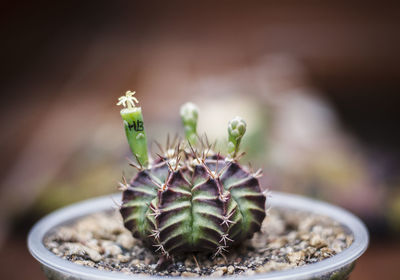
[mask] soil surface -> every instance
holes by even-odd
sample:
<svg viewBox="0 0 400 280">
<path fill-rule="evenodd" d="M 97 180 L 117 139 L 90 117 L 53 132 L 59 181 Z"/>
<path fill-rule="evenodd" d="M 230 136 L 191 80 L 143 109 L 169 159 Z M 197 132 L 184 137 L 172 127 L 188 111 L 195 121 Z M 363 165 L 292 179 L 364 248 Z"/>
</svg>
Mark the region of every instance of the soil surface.
<svg viewBox="0 0 400 280">
<path fill-rule="evenodd" d="M 261 232 L 255 234 L 253 238 L 244 244 L 241 248 L 231 249 L 225 258 L 221 256 L 212 259 L 212 254 L 193 254 L 174 259 L 172 264 L 167 269 L 159 271 L 155 270 L 158 257 L 154 255 L 149 249 L 143 247 L 140 241 L 133 238 L 130 233 L 123 226 L 122 219 L 117 211 L 110 213 L 101 213 L 85 217 L 73 223 L 56 229 L 45 238 L 44 242 L 46 247 L 57 256 L 84 266 L 94 267 L 101 270 L 118 271 L 128 274 L 143 274 L 193 277 L 203 275 L 219 276 L 237 274 L 249 275 L 271 271 L 288 269 L 317 262 L 339 253 L 352 243 L 353 237 L 338 223 L 324 216 L 290 210 L 272 209 L 264 221 Z"/>
</svg>

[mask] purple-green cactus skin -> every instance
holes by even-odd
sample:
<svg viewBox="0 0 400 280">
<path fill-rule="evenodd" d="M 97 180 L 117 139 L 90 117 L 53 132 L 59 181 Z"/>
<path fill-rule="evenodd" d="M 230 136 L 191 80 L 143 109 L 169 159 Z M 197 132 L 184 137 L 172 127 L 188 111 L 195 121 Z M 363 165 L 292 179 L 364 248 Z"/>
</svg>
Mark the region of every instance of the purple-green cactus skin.
<svg viewBox="0 0 400 280">
<path fill-rule="evenodd" d="M 199 252 L 208 252 L 216 255 L 222 255 L 245 240 L 251 238 L 255 232 L 259 231 L 265 216 L 265 206 L 266 198 L 260 187 L 259 179 L 261 175 L 260 171 L 253 173 L 241 166 L 238 162 L 237 152 L 240 141 L 245 131 L 245 123 L 240 119 L 234 118 L 234 128 L 239 124 L 243 126 L 240 130 L 228 128 L 229 134 L 229 144 L 238 146 L 229 149 L 229 156 L 225 157 L 212 151 L 212 147 L 201 140 L 193 138 L 197 119 L 197 107 L 190 106 L 196 111 L 196 121 L 190 120 L 194 127 L 194 131 L 190 129 L 182 116 L 187 137 L 186 141 L 175 140 L 164 149 L 160 147 L 161 153 L 157 159 L 144 167 L 137 157 L 140 166 L 134 165 L 140 170 L 129 183 L 120 184 L 123 188 L 121 212 L 125 227 L 132 232 L 133 236 L 141 240 L 148 247 L 165 257 L 172 257 L 181 254 Z M 235 130 L 234 135 L 230 133 Z"/>
</svg>

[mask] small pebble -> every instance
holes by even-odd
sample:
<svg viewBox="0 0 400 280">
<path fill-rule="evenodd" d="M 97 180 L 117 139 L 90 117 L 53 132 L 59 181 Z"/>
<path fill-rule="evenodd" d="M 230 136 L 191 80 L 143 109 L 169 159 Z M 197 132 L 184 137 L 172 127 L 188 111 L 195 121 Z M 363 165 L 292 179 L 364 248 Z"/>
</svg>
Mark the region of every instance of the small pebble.
<svg viewBox="0 0 400 280">
<path fill-rule="evenodd" d="M 304 260 L 304 258 L 305 256 L 303 251 L 296 251 L 298 252 L 293 252 L 288 254 L 287 257 L 290 263 L 294 263 L 296 264 L 300 263 L 300 261 Z"/>
<path fill-rule="evenodd" d="M 118 236 L 116 240 L 117 243 L 121 244 L 121 245 L 124 249 L 128 250 L 132 249 L 133 245 L 134 245 L 135 241 L 130 233 L 123 233 L 119 235 Z"/>
<path fill-rule="evenodd" d="M 88 266 L 90 267 L 94 267 L 95 265 L 95 263 L 91 261 L 87 260 L 77 260 L 75 263 L 82 265 Z"/>
<path fill-rule="evenodd" d="M 226 270 L 228 270 L 226 266 L 221 266 L 223 267 L 218 267 L 217 266 L 216 271 L 222 271 L 224 273 L 228 271 Z"/>
<path fill-rule="evenodd" d="M 196 273 L 188 272 L 186 271 L 182 273 L 181 276 L 186 277 L 196 277 L 200 276 Z"/>
<path fill-rule="evenodd" d="M 121 273 L 122 272 L 126 274 L 132 274 L 132 273 L 129 268 L 125 267 L 121 269 Z"/>
<path fill-rule="evenodd" d="M 125 256 L 125 255 L 120 254 L 118 255 L 117 256 L 117 260 L 123 263 L 125 263 L 129 261 L 130 259 L 130 257 L 129 256 Z"/>
<path fill-rule="evenodd" d="M 228 273 L 229 274 L 233 274 L 233 273 L 235 269 L 231 264 L 230 267 L 229 265 L 227 269 Z"/>
<path fill-rule="evenodd" d="M 103 241 L 101 245 L 104 251 L 104 253 L 107 257 L 109 255 L 113 256 L 116 256 L 122 253 L 122 249 L 117 245 L 110 241 Z"/>
<path fill-rule="evenodd" d="M 186 267 L 187 266 L 188 267 L 193 265 L 194 263 L 190 260 L 192 259 L 187 258 L 184 263 Z"/>
<path fill-rule="evenodd" d="M 217 270 L 209 275 L 212 277 L 219 277 L 225 274 L 224 273 L 222 270 Z"/>
<path fill-rule="evenodd" d="M 135 266 L 139 264 L 141 262 L 137 259 L 133 259 L 130 264 L 130 265 Z"/>
<path fill-rule="evenodd" d="M 245 274 L 250 276 L 255 274 L 257 273 L 253 270 L 247 270 L 245 273 Z"/>
<path fill-rule="evenodd" d="M 310 240 L 310 245 L 315 247 L 318 248 L 323 247 L 327 245 L 323 239 L 322 239 L 320 235 L 316 234 L 313 234 Z"/>
</svg>

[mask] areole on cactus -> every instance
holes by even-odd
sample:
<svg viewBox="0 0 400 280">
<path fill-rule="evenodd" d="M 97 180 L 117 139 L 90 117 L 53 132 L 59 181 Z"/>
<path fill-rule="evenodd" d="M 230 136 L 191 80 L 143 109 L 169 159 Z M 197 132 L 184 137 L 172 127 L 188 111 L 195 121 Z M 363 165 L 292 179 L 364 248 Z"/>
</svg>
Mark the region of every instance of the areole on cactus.
<svg viewBox="0 0 400 280">
<path fill-rule="evenodd" d="M 138 164 L 132 163 L 139 171 L 130 182 L 122 181 L 121 186 L 123 190 L 121 212 L 125 226 L 132 234 L 155 252 L 167 257 L 172 257 L 179 254 L 199 252 L 208 252 L 214 255 L 222 255 L 245 240 L 252 237 L 254 233 L 260 230 L 261 224 L 265 217 L 265 197 L 259 185 L 260 170 L 254 173 L 238 163 L 238 153 L 240 142 L 246 130 L 246 123 L 240 117 L 236 117 L 228 124 L 228 156 L 225 157 L 213 151 L 214 147 L 208 143 L 207 138 L 198 137 L 196 132 L 198 109 L 193 103 L 187 103 L 181 107 L 181 115 L 186 137 L 185 142 L 176 138 L 170 142 L 168 137 L 166 148 L 159 145 L 160 151 L 157 159 L 149 161 L 147 151 L 147 142 L 141 108 L 134 107 L 137 100 L 129 90 L 126 96 L 120 98 L 118 105 L 128 106 L 121 111 L 128 142 Z"/>
</svg>

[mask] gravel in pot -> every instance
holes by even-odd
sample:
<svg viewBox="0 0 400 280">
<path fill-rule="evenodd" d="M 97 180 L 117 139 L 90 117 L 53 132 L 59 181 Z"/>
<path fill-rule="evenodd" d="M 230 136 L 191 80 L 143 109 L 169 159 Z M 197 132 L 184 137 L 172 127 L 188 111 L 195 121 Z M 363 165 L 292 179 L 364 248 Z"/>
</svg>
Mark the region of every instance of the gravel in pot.
<svg viewBox="0 0 400 280">
<path fill-rule="evenodd" d="M 165 270 L 156 271 L 156 260 L 152 252 L 142 246 L 140 241 L 133 238 L 130 232 L 124 228 L 119 213 L 115 212 L 105 212 L 91 215 L 80 219 L 70 224 L 59 227 L 49 234 L 44 241 L 45 246 L 52 252 L 62 258 L 81 265 L 109 271 L 118 271 L 128 274 L 145 274 L 167 276 L 197 276 L 206 275 L 217 276 L 237 274 L 252 275 L 277 270 L 284 270 L 317 262 L 328 258 L 346 249 L 353 241 L 353 236 L 347 232 L 339 223 L 327 217 L 301 211 L 278 209 L 271 210 L 263 225 L 261 233 L 256 233 L 252 239 L 228 254 L 225 259 L 221 257 L 212 258 L 211 254 L 194 254 L 175 259 L 172 265 Z"/>
</svg>

